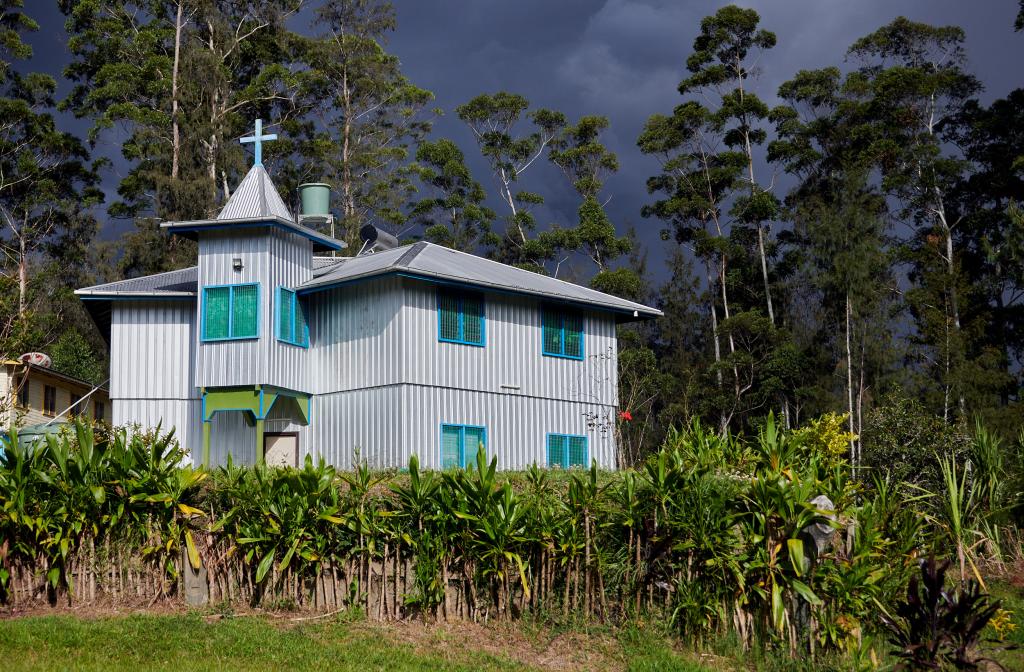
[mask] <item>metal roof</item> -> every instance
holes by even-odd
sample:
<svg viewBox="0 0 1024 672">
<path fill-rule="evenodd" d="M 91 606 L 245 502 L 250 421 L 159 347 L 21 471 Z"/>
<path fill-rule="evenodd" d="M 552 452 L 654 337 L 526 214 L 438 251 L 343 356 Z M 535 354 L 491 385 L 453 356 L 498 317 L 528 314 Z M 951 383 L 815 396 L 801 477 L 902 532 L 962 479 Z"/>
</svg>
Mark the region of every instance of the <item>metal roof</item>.
<svg viewBox="0 0 1024 672">
<path fill-rule="evenodd" d="M 303 294 L 354 281 L 387 274 L 401 274 L 430 280 L 470 285 L 488 289 L 525 294 L 602 308 L 639 317 L 655 317 L 663 314 L 660 310 L 561 280 L 426 242 L 419 242 L 414 244 L 363 256 L 342 258 L 336 266 L 331 267 L 295 289 Z"/>
<path fill-rule="evenodd" d="M 123 298 L 153 296 L 158 297 L 193 296 L 197 293 L 198 271 L 198 266 L 188 268 L 88 287 L 76 290 L 74 294 L 85 297 Z"/>
<path fill-rule="evenodd" d="M 217 217 L 218 220 L 256 219 L 276 219 L 293 220 L 292 214 L 280 196 L 263 166 L 258 164 L 253 166 L 235 190 Z"/>
</svg>

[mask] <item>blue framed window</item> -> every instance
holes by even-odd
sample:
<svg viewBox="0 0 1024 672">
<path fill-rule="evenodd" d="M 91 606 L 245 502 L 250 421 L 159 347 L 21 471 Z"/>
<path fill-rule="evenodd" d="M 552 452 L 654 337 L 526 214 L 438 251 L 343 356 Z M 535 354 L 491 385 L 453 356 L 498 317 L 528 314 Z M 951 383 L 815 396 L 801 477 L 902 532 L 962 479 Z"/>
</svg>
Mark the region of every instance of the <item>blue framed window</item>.
<svg viewBox="0 0 1024 672">
<path fill-rule="evenodd" d="M 566 469 L 573 467 L 587 467 L 589 462 L 588 440 L 586 436 L 558 434 L 547 434 L 547 462 L 549 467 L 559 467 Z"/>
<path fill-rule="evenodd" d="M 201 332 L 203 341 L 254 339 L 259 337 L 259 320 L 260 292 L 258 283 L 203 287 L 202 299 L 202 325 Z"/>
<path fill-rule="evenodd" d="M 583 317 L 577 312 L 557 307 L 545 306 L 541 308 L 542 316 L 542 353 L 546 356 L 558 357 L 579 360 L 584 359 Z"/>
<path fill-rule="evenodd" d="M 277 340 L 301 347 L 308 347 L 309 341 L 309 332 L 303 305 L 298 296 L 295 292 L 284 287 L 278 287 L 277 294 Z"/>
<path fill-rule="evenodd" d="M 441 427 L 441 469 L 465 468 L 468 462 L 475 460 L 478 449 L 482 444 L 486 452 L 486 429 L 480 426 L 444 424 Z"/>
<path fill-rule="evenodd" d="M 438 341 L 479 346 L 485 346 L 485 319 L 484 298 L 480 293 L 457 291 L 447 289 L 439 289 L 437 294 L 438 314 Z"/>
</svg>

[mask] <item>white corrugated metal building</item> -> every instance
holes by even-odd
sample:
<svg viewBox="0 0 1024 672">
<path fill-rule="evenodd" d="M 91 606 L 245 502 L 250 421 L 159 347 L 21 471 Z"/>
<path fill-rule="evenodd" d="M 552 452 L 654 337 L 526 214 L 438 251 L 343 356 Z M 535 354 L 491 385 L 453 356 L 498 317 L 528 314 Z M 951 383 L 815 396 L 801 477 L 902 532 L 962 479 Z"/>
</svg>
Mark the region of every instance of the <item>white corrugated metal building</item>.
<svg viewBox="0 0 1024 672">
<path fill-rule="evenodd" d="M 507 470 L 531 465 L 587 465 L 592 458 L 605 468 L 616 468 L 615 423 L 618 410 L 616 323 L 658 316 L 660 311 L 580 286 L 424 242 L 352 257 L 315 257 L 317 251 L 342 249 L 344 244 L 302 225 L 291 215 L 261 164 L 254 165 L 215 220 L 164 223 L 169 232 L 198 240 L 198 267 L 77 290 L 112 347 L 110 393 L 115 424 L 173 427 L 194 461 L 296 463 L 309 454 L 345 468 L 364 461 L 375 467 L 404 467 L 414 452 L 425 467 L 446 468 L 471 462 L 480 443 Z"/>
</svg>

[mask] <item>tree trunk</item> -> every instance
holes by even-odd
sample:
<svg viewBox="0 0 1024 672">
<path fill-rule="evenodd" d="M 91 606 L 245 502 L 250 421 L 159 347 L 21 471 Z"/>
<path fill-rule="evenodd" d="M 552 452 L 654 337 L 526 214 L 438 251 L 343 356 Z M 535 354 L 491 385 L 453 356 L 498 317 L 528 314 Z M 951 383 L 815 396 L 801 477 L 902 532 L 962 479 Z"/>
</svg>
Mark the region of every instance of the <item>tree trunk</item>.
<svg viewBox="0 0 1024 672">
<path fill-rule="evenodd" d="M 846 293 L 845 310 L 845 344 L 847 371 L 848 422 L 850 435 L 854 434 L 853 380 L 852 375 L 851 330 L 852 309 L 849 289 Z M 854 469 L 853 474 L 856 475 L 857 460 L 856 449 L 852 435 L 849 442 L 850 450 L 851 467 Z"/>
<path fill-rule="evenodd" d="M 178 111 L 179 106 L 178 93 L 178 80 L 179 74 L 183 11 L 184 0 L 178 0 L 175 27 L 175 38 L 172 77 L 171 95 L 172 99 L 172 157 L 171 180 L 177 180 L 179 176 L 180 145 Z"/>
</svg>

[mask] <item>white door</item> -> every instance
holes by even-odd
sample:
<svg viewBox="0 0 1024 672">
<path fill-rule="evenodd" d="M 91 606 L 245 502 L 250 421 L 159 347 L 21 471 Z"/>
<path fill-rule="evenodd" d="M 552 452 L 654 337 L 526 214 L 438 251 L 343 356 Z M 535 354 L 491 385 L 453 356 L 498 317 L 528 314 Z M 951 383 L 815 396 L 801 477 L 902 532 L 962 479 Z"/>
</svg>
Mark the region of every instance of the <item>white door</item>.
<svg viewBox="0 0 1024 672">
<path fill-rule="evenodd" d="M 265 463 L 269 466 L 280 467 L 285 466 L 298 467 L 298 437 L 294 434 L 266 434 L 264 438 L 265 456 Z"/>
</svg>

